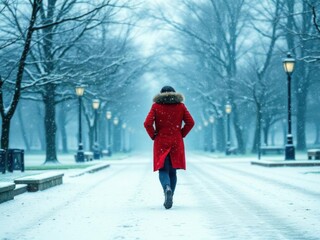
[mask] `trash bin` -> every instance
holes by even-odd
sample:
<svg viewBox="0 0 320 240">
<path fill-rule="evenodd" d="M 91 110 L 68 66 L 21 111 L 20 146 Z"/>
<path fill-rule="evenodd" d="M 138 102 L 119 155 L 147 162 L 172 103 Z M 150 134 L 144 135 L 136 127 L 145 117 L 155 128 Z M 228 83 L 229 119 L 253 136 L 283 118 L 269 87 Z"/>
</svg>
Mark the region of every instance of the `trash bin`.
<svg viewBox="0 0 320 240">
<path fill-rule="evenodd" d="M 6 171 L 6 166 L 5 162 L 6 158 L 5 151 L 6 150 L 0 149 L 0 172 L 2 172 L 4 174 Z"/>
<path fill-rule="evenodd" d="M 100 151 L 99 147 L 97 143 L 95 143 L 93 147 L 93 159 L 100 159 Z"/>
<path fill-rule="evenodd" d="M 24 172 L 24 150 L 20 149 L 8 149 L 7 154 L 7 158 L 8 170 L 9 172 L 13 172 L 15 170 L 22 170 L 20 171 Z"/>
</svg>

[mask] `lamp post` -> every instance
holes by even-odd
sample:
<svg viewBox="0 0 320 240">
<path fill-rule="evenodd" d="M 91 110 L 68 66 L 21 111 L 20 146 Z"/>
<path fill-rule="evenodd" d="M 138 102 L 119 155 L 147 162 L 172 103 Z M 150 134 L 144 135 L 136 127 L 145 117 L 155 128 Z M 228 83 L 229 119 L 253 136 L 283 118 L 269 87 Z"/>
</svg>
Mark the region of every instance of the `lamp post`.
<svg viewBox="0 0 320 240">
<path fill-rule="evenodd" d="M 287 74 L 287 78 L 288 96 L 288 123 L 287 142 L 285 148 L 285 160 L 295 160 L 295 149 L 293 143 L 292 129 L 291 112 L 292 111 L 291 104 L 291 76 L 294 70 L 295 64 L 295 59 L 293 58 L 292 57 L 290 53 L 287 53 L 287 58 L 283 59 L 283 64 L 284 70 Z"/>
<path fill-rule="evenodd" d="M 209 124 L 207 120 L 204 120 L 203 124 L 204 128 L 204 134 L 203 132 L 204 142 L 204 151 L 210 151 L 210 143 L 208 143 L 208 139 L 210 142 L 209 138 L 210 140 L 209 135 L 209 131 L 207 129 Z"/>
<path fill-rule="evenodd" d="M 107 145 L 108 156 L 111 156 L 112 155 L 111 148 L 111 123 L 112 113 L 111 111 L 107 111 L 106 113 L 108 132 L 108 147 Z"/>
<path fill-rule="evenodd" d="M 230 139 L 230 116 L 232 109 L 232 107 L 228 100 L 225 106 L 225 111 L 227 115 L 227 140 L 226 155 L 230 155 L 230 148 L 231 144 Z"/>
<path fill-rule="evenodd" d="M 209 121 L 211 125 L 210 136 L 211 142 L 210 151 L 213 152 L 215 151 L 213 137 L 213 131 L 214 133 L 213 128 L 214 120 L 215 120 L 214 116 L 210 116 L 209 119 Z"/>
<path fill-rule="evenodd" d="M 93 99 L 92 105 L 95 112 L 94 127 L 95 134 L 94 132 L 95 137 L 93 151 L 94 149 L 94 159 L 100 159 L 100 152 L 99 147 L 98 140 L 97 125 L 98 111 L 100 104 L 100 100 L 98 99 Z"/>
<path fill-rule="evenodd" d="M 119 118 L 118 117 L 114 117 L 113 121 L 114 127 L 114 146 L 113 150 L 117 152 L 119 152 L 120 148 L 119 150 L 120 146 L 120 142 L 119 139 L 120 141 L 118 130 L 119 132 L 118 126 L 119 122 Z"/>
<path fill-rule="evenodd" d="M 84 155 L 82 139 L 82 124 L 81 117 L 82 101 L 82 97 L 84 93 L 84 86 L 82 85 L 77 85 L 75 89 L 76 90 L 76 94 L 78 97 L 79 102 L 78 103 L 79 110 L 78 113 L 78 122 L 79 126 L 78 131 L 78 149 L 76 157 L 76 162 L 84 162 Z"/>
<path fill-rule="evenodd" d="M 135 131 L 131 128 L 133 127 L 129 127 L 127 133 L 128 134 L 127 139 L 127 152 L 131 152 L 131 139 L 132 133 Z"/>
</svg>

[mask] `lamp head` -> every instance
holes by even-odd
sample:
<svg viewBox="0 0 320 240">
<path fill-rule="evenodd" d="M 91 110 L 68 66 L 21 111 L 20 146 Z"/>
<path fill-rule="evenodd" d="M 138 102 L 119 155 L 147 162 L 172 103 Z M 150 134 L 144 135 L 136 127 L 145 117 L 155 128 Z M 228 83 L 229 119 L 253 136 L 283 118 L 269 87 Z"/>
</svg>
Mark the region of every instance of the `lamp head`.
<svg viewBox="0 0 320 240">
<path fill-rule="evenodd" d="M 109 121 L 112 117 L 112 112 L 111 111 L 107 111 L 106 113 L 106 117 Z"/>
<path fill-rule="evenodd" d="M 95 110 L 99 109 L 100 104 L 100 100 L 98 99 L 93 99 L 92 104 L 92 105 Z"/>
<path fill-rule="evenodd" d="M 119 118 L 117 117 L 116 116 L 113 120 L 114 125 L 118 125 L 119 123 Z"/>
<path fill-rule="evenodd" d="M 213 124 L 215 119 L 214 116 L 210 116 L 209 118 L 209 122 Z"/>
<path fill-rule="evenodd" d="M 230 114 L 232 110 L 232 107 L 230 103 L 228 101 L 227 104 L 225 106 L 225 112 L 228 114 Z"/>
<path fill-rule="evenodd" d="M 84 91 L 84 85 L 77 85 L 75 89 L 76 91 L 77 96 L 81 97 L 82 95 L 83 97 Z"/>
<path fill-rule="evenodd" d="M 291 55 L 291 53 L 288 53 L 287 56 L 287 58 L 283 59 L 283 65 L 284 69 L 287 74 L 292 74 L 292 73 L 294 70 L 295 64 L 295 60 Z"/>
</svg>

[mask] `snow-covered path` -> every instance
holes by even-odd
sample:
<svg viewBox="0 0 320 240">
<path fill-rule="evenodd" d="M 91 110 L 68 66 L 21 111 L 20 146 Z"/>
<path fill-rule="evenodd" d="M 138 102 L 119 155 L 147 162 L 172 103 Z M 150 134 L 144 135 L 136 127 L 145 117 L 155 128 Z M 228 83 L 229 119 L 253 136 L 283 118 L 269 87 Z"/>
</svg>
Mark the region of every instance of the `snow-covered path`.
<svg viewBox="0 0 320 240">
<path fill-rule="evenodd" d="M 0 205 L 0 239 L 105 239 L 253 239 L 320 239 L 320 186 L 320 167 L 290 168 L 267 168 L 250 165 L 246 159 L 211 159 L 207 157 L 188 154 L 188 171 L 178 171 L 178 183 L 173 208 L 166 211 L 163 206 L 163 196 L 157 174 L 152 172 L 150 157 L 137 156 L 124 160 L 111 162 L 111 167 L 103 171 L 74 178 L 66 176 L 63 185 L 42 192 L 22 194 L 13 200 Z"/>
</svg>

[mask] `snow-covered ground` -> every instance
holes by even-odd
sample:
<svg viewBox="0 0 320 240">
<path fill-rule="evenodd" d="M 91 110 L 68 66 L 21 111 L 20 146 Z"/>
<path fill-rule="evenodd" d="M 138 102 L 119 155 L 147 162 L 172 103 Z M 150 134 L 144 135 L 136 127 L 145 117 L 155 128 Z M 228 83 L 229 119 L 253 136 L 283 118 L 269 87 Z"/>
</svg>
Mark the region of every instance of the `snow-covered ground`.
<svg viewBox="0 0 320 240">
<path fill-rule="evenodd" d="M 163 206 L 163 194 L 158 179 L 157 173 L 152 173 L 151 156 L 137 155 L 121 161 L 110 161 L 111 167 L 102 171 L 73 178 L 67 172 L 62 185 L 38 193 L 26 193 L 18 196 L 13 200 L 0 205 L 0 239 L 13 240 L 34 239 L 131 239 L 242 239 L 320 239 L 320 186 L 320 167 L 292 167 L 270 168 L 250 165 L 250 159 L 239 158 L 227 159 L 217 159 L 188 153 L 188 171 L 178 171 L 178 183 L 173 208 L 166 211 Z"/>
</svg>

